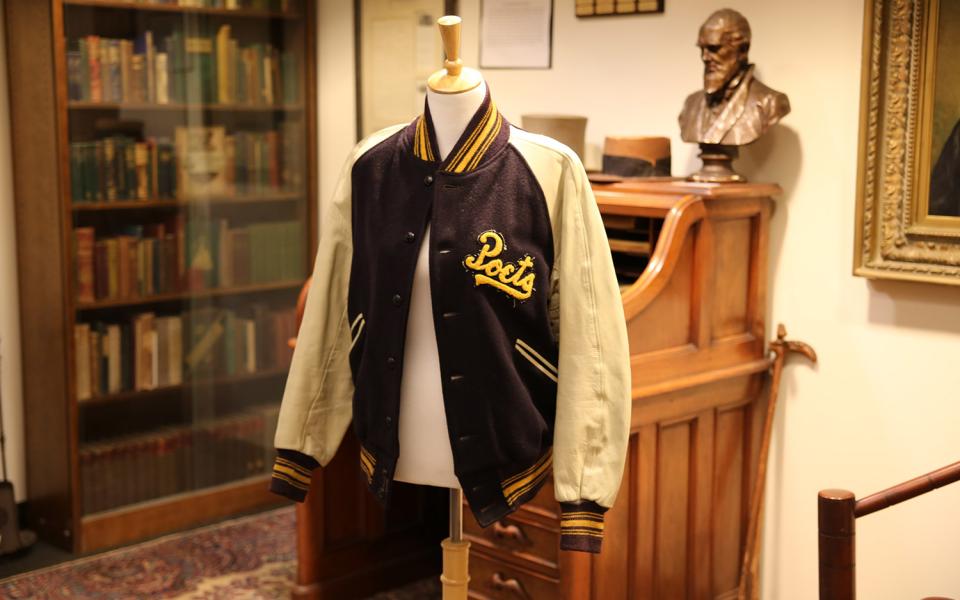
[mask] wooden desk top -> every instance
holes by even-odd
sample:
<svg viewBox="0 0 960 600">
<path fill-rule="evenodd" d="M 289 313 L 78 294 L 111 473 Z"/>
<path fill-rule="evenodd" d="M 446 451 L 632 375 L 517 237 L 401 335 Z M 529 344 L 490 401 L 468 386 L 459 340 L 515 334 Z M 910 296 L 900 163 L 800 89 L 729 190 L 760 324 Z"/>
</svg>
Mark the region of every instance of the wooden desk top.
<svg viewBox="0 0 960 600">
<path fill-rule="evenodd" d="M 675 206 L 686 197 L 693 195 L 705 199 L 774 197 L 781 194 L 782 190 L 779 185 L 770 183 L 729 183 L 725 184 L 692 182 L 679 178 L 655 178 L 641 179 L 637 178 L 614 183 L 593 183 L 592 188 L 598 204 L 604 213 L 643 217 L 663 218 Z"/>
</svg>

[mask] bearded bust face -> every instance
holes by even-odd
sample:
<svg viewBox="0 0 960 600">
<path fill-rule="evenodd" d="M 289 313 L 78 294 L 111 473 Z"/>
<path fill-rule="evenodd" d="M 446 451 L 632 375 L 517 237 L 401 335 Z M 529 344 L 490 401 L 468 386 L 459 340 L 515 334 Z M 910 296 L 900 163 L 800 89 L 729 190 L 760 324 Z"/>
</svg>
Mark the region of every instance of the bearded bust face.
<svg viewBox="0 0 960 600">
<path fill-rule="evenodd" d="M 723 9 L 712 14 L 702 26 L 699 33 L 697 44 L 701 50 L 701 58 L 704 64 L 704 91 L 709 95 L 714 95 L 725 89 L 730 82 L 748 63 L 748 54 L 751 35 L 749 25 L 744 17 L 738 12 L 728 9 Z"/>
</svg>

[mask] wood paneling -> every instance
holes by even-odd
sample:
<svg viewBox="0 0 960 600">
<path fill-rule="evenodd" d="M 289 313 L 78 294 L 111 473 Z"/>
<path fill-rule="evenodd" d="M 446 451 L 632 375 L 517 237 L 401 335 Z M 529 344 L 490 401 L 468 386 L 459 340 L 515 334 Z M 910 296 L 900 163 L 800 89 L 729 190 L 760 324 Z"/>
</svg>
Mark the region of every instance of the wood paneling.
<svg viewBox="0 0 960 600">
<path fill-rule="evenodd" d="M 447 496 L 442 489 L 394 482 L 390 509 L 385 513 L 367 489 L 358 467 L 359 445 L 353 431 L 348 431 L 336 455 L 327 466 L 316 470 L 305 504 L 298 508 L 298 567 L 297 584 L 291 596 L 300 600 L 335 600 L 359 598 L 439 572 L 440 564 L 439 542 L 445 536 Z"/>
<path fill-rule="evenodd" d="M 665 220 L 649 268 L 634 285 L 624 291 L 633 366 L 632 436 L 622 487 L 615 506 L 608 513 L 603 553 L 592 557 L 590 600 L 714 598 L 738 588 L 749 512 L 750 490 L 756 474 L 761 427 L 767 399 L 770 361 L 765 348 L 766 243 L 771 200 L 778 188 L 770 185 L 696 186 L 682 182 L 635 182 L 606 186 L 596 194 L 604 216 L 659 216 Z"/>
<path fill-rule="evenodd" d="M 726 590 L 736 588 L 738 581 L 740 564 L 742 521 L 744 454 L 744 408 L 737 407 L 732 409 L 717 411 L 715 443 L 714 498 L 712 552 L 714 559 L 712 571 L 713 589 Z"/>
<path fill-rule="evenodd" d="M 657 481 L 654 590 L 655 597 L 666 598 L 685 598 L 687 594 L 687 572 L 689 552 L 688 535 L 690 530 L 689 513 L 690 421 L 672 424 L 660 428 L 657 450 Z"/>
<path fill-rule="evenodd" d="M 714 267 L 717 273 L 723 275 L 714 278 L 711 290 L 712 304 L 712 338 L 718 339 L 748 332 L 747 320 L 750 264 L 751 232 L 752 228 L 749 220 L 743 219 L 717 221 L 713 226 L 716 250 Z"/>
<path fill-rule="evenodd" d="M 80 552 L 86 553 L 95 550 L 112 547 L 182 529 L 205 522 L 211 522 L 227 514 L 237 514 L 284 504 L 284 500 L 268 491 L 269 477 L 265 475 L 247 480 L 153 501 L 83 518 L 81 540 L 90 546 L 81 546 Z"/>
<path fill-rule="evenodd" d="M 685 239 L 683 250 L 670 282 L 657 298 L 647 309 L 650 319 L 662 323 L 670 323 L 670 327 L 660 327 L 655 329 L 645 328 L 634 322 L 628 323 L 628 336 L 632 354 L 644 354 L 662 350 L 682 348 L 693 341 L 690 329 L 691 323 L 693 276 L 693 250 L 694 238 Z"/>
</svg>

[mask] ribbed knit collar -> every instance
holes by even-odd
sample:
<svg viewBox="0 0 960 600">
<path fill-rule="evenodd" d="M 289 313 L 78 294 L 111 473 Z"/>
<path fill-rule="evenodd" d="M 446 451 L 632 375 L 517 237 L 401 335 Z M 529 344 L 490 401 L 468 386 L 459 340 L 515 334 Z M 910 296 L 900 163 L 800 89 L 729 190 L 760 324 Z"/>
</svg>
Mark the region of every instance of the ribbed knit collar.
<svg viewBox="0 0 960 600">
<path fill-rule="evenodd" d="M 451 173 L 466 173 L 476 169 L 496 154 L 509 140 L 509 124 L 496 107 L 490 95 L 488 86 L 484 98 L 459 139 L 445 160 L 441 162 L 437 160 L 438 146 L 428 103 L 425 99 L 424 112 L 411 125 L 413 132 L 412 150 L 415 156 L 420 160 L 437 163 L 439 170 Z"/>
</svg>

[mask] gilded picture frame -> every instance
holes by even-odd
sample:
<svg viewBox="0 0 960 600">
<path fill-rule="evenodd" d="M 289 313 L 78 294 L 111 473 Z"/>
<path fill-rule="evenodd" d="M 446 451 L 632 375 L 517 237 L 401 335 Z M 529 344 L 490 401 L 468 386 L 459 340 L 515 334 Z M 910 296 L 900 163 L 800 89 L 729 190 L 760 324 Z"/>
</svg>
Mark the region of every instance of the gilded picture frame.
<svg viewBox="0 0 960 600">
<path fill-rule="evenodd" d="M 945 85 L 953 86 L 949 91 L 960 99 L 960 79 L 942 78 L 937 68 L 938 39 L 942 33 L 941 7 L 953 12 L 948 0 L 865 0 L 865 8 L 854 267 L 854 274 L 869 278 L 907 280 L 960 285 L 960 215 L 936 214 L 941 208 L 931 211 L 931 181 L 934 169 L 941 169 L 938 158 L 946 155 L 948 146 L 938 147 L 944 126 L 934 127 L 935 100 L 944 94 Z M 949 138 L 960 143 L 960 120 Z M 957 17 L 950 16 L 951 33 L 954 20 L 960 24 L 960 12 Z M 957 162 L 956 179 L 960 180 L 960 163 Z M 960 208 L 959 190 L 955 201 Z"/>
</svg>

